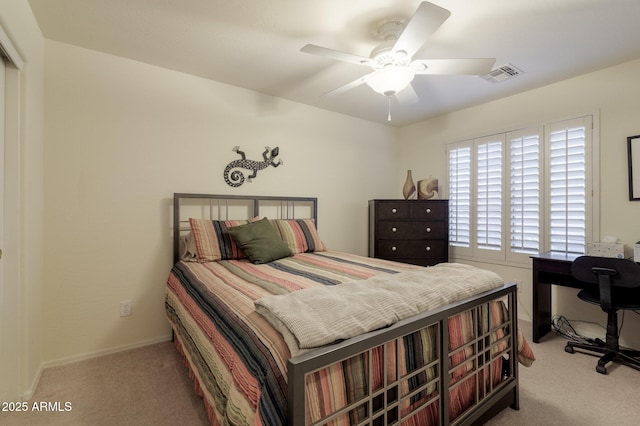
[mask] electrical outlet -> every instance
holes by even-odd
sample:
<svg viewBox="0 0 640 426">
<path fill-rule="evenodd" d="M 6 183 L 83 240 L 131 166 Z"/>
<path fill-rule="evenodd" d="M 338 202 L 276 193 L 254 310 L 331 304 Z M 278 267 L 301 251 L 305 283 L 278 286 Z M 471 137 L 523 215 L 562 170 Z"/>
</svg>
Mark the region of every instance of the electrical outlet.
<svg viewBox="0 0 640 426">
<path fill-rule="evenodd" d="M 128 301 L 124 301 L 120 302 L 120 317 L 128 316 L 132 315 L 132 309 L 131 300 L 126 300 Z"/>
</svg>

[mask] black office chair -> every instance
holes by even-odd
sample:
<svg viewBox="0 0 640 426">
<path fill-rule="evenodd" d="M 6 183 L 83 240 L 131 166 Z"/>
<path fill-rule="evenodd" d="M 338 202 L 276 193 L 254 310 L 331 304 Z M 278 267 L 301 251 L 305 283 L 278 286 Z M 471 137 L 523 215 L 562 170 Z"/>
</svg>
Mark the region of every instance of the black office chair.
<svg viewBox="0 0 640 426">
<path fill-rule="evenodd" d="M 579 298 L 590 303 L 600 305 L 603 311 L 608 315 L 606 335 L 606 342 L 596 338 L 592 343 L 568 342 L 565 348 L 565 352 L 574 353 L 574 348 L 586 350 L 604 355 L 598 360 L 596 371 L 602 374 L 606 374 L 606 363 L 616 361 L 636 369 L 640 370 L 640 351 L 620 348 L 619 341 L 618 318 L 617 314 L 619 309 L 640 309 L 640 265 L 628 259 L 607 258 L 587 256 L 580 256 L 572 263 L 572 273 L 577 280 L 587 283 L 598 284 L 581 290 L 578 294 Z"/>
</svg>

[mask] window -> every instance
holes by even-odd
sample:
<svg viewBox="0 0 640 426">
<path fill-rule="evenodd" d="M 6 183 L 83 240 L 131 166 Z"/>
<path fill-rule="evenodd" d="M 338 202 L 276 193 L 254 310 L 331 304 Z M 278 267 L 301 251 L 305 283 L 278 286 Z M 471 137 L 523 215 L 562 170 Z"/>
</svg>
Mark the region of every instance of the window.
<svg viewBox="0 0 640 426">
<path fill-rule="evenodd" d="M 582 120 L 575 120 L 569 123 L 559 123 L 549 126 L 548 135 L 549 144 L 548 157 L 548 181 L 547 185 L 549 210 L 549 246 L 550 250 L 584 254 L 587 240 L 587 151 L 587 124 Z"/>
<path fill-rule="evenodd" d="M 510 238 L 509 257 L 517 257 L 512 255 L 518 253 L 529 255 L 538 253 L 540 248 L 540 209 L 541 205 L 540 178 L 541 163 L 540 150 L 540 132 L 536 129 L 513 132 L 508 134 L 509 146 L 509 159 L 510 169 L 509 180 L 509 232 Z"/>
<path fill-rule="evenodd" d="M 450 211 L 450 241 L 452 256 L 500 260 L 512 262 L 528 262 L 531 254 L 550 250 L 584 254 L 586 244 L 590 239 L 593 202 L 591 180 L 592 116 L 579 118 L 456 143 L 447 145 Z"/>
<path fill-rule="evenodd" d="M 504 258 L 503 208 L 503 182 L 504 134 L 500 134 L 454 144 L 448 147 L 449 179 L 449 201 L 450 231 L 449 240 L 452 256 L 477 257 L 499 259 Z"/>
<path fill-rule="evenodd" d="M 471 177 L 471 147 L 467 146 L 463 146 L 449 150 L 448 154 L 449 176 L 448 180 L 449 184 L 449 209 L 450 213 L 449 234 L 449 245 L 465 248 L 470 247 Z"/>
<path fill-rule="evenodd" d="M 503 141 L 490 139 L 476 144 L 476 231 L 477 248 L 496 251 L 502 250 L 502 159 Z"/>
</svg>

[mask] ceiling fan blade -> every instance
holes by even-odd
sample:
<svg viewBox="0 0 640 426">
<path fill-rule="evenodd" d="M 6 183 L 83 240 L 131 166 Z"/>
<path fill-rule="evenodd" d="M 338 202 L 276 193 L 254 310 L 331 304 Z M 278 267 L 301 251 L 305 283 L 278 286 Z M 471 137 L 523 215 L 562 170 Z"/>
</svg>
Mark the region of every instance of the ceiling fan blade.
<svg viewBox="0 0 640 426">
<path fill-rule="evenodd" d="M 420 59 L 411 62 L 410 67 L 417 75 L 440 75 L 444 74 L 457 75 L 484 75 L 490 72 L 495 62 L 495 58 L 481 58 L 477 59 Z"/>
<path fill-rule="evenodd" d="M 399 103 L 404 104 L 415 104 L 419 102 L 419 98 L 411 83 L 407 87 L 401 90 L 395 94 L 395 96 Z"/>
<path fill-rule="evenodd" d="M 360 85 L 365 83 L 367 79 L 370 74 L 367 74 L 355 80 L 337 88 L 330 91 L 321 96 L 333 96 L 344 92 L 354 88 Z"/>
<path fill-rule="evenodd" d="M 424 1 L 418 7 L 414 15 L 408 23 L 396 42 L 392 50 L 395 52 L 404 51 L 408 57 L 412 57 L 415 53 L 426 41 L 450 16 L 451 12 L 434 4 Z"/>
<path fill-rule="evenodd" d="M 308 44 L 300 49 L 301 52 L 327 57 L 340 61 L 351 63 L 358 65 L 364 65 L 368 66 L 370 62 L 370 58 L 357 55 L 339 51 L 311 44 Z"/>
</svg>

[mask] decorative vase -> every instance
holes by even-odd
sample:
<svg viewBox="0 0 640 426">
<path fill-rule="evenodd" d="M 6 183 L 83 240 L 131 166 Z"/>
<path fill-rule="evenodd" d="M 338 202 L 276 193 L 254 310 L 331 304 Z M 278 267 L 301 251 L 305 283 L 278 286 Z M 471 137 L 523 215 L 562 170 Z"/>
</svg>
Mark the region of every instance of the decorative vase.
<svg viewBox="0 0 640 426">
<path fill-rule="evenodd" d="M 412 178 L 412 172 L 411 170 L 407 170 L 407 176 L 405 182 L 403 186 L 403 195 L 405 199 L 408 199 L 415 193 L 416 189 L 415 185 Z"/>
</svg>

